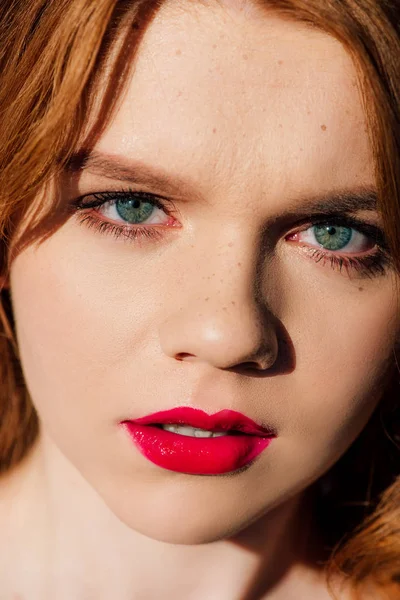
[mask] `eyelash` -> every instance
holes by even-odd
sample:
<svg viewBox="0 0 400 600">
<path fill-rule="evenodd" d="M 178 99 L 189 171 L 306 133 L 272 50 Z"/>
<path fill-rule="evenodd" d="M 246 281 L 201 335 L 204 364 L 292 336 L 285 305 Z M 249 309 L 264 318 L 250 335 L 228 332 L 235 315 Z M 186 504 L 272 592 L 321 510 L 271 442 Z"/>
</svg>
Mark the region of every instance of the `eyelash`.
<svg viewBox="0 0 400 600">
<path fill-rule="evenodd" d="M 332 268 L 341 272 L 344 268 L 350 277 L 352 272 L 357 272 L 360 276 L 372 278 L 384 274 L 390 262 L 389 255 L 383 232 L 377 227 L 358 220 L 352 217 L 324 214 L 319 214 L 307 219 L 307 226 L 296 230 L 297 234 L 313 226 L 326 224 L 351 228 L 375 241 L 377 250 L 364 256 L 351 256 L 327 251 L 320 248 L 308 246 L 301 247 L 316 263 L 330 263 Z M 120 191 L 96 193 L 91 195 L 95 200 L 85 201 L 85 196 L 78 199 L 72 203 L 73 212 L 83 213 L 79 218 L 79 222 L 99 233 L 113 236 L 124 241 L 137 243 L 148 238 L 159 242 L 164 236 L 164 226 L 141 227 L 120 225 L 103 220 L 95 216 L 96 210 L 104 206 L 113 206 L 117 200 L 130 200 L 135 199 L 147 201 L 155 207 L 163 210 L 166 215 L 171 217 L 178 212 L 172 201 L 165 198 L 161 198 L 149 193 L 130 190 L 120 190 Z M 94 210 L 94 214 L 85 212 L 88 210 Z"/>
</svg>

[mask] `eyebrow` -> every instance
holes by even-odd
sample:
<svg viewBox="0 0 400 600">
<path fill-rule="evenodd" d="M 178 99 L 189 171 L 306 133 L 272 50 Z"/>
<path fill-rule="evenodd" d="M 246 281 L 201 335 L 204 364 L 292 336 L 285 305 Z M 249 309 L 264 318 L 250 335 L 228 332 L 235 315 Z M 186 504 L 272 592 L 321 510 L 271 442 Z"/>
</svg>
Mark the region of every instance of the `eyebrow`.
<svg viewBox="0 0 400 600">
<path fill-rule="evenodd" d="M 147 165 L 140 161 L 132 161 L 120 156 L 100 153 L 95 151 L 89 152 L 82 151 L 72 155 L 66 166 L 66 173 L 72 175 L 86 171 L 103 177 L 137 185 L 143 185 L 156 190 L 161 190 L 163 194 L 181 198 L 190 196 L 205 201 L 204 197 L 200 194 L 184 179 L 176 175 L 172 176 L 161 169 Z M 318 213 L 323 214 L 355 213 L 361 211 L 377 212 L 378 196 L 376 189 L 370 186 L 360 186 L 353 189 L 345 189 L 322 193 L 312 197 L 308 196 L 299 198 L 282 212 L 281 216 Z"/>
<path fill-rule="evenodd" d="M 81 152 L 74 154 L 68 162 L 66 168 L 67 174 L 78 174 L 76 173 L 87 171 L 97 175 L 127 183 L 146 186 L 158 190 L 162 190 L 164 194 L 177 197 L 200 196 L 188 182 L 178 176 L 172 176 L 164 171 L 153 166 L 151 167 L 140 161 L 128 161 L 124 158 L 119 156 L 103 154 L 95 151 L 93 152 Z"/>
<path fill-rule="evenodd" d="M 377 212 L 378 206 L 378 194 L 376 189 L 373 187 L 362 186 L 354 189 L 349 189 L 337 190 L 321 194 L 317 196 L 304 198 L 298 201 L 295 206 L 288 210 L 292 213 L 297 213 L 314 212 L 330 214 L 341 213 L 355 213 L 361 211 Z"/>
</svg>

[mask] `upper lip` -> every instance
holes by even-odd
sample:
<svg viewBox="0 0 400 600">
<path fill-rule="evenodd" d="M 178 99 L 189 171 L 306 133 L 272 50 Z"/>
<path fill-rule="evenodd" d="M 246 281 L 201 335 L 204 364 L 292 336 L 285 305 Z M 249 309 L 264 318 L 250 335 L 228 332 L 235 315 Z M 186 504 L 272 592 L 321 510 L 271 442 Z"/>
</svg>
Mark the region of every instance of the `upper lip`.
<svg viewBox="0 0 400 600">
<path fill-rule="evenodd" d="M 132 422 L 140 424 L 176 424 L 190 426 L 211 431 L 224 431 L 233 430 L 252 435 L 261 436 L 271 436 L 276 434 L 272 428 L 261 426 L 251 419 L 239 412 L 227 409 L 218 412 L 212 415 L 207 414 L 203 410 L 192 407 L 177 407 L 170 410 L 157 412 L 137 419 L 129 420 Z"/>
</svg>

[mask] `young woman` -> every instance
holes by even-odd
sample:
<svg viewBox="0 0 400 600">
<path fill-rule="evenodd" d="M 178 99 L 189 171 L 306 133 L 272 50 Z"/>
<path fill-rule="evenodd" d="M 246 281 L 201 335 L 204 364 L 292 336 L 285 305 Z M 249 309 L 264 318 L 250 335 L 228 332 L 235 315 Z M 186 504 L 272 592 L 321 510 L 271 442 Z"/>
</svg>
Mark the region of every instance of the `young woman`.
<svg viewBox="0 0 400 600">
<path fill-rule="evenodd" d="M 2 600 L 171 600 L 310 600 L 400 597 L 399 416 L 396 350 L 399 342 L 400 174 L 400 9 L 386 0 L 219 0 L 118 1 L 114 0 L 11 0 L 0 5 L 0 219 L 2 230 L 1 296 L 0 505 L 0 596 Z"/>
</svg>

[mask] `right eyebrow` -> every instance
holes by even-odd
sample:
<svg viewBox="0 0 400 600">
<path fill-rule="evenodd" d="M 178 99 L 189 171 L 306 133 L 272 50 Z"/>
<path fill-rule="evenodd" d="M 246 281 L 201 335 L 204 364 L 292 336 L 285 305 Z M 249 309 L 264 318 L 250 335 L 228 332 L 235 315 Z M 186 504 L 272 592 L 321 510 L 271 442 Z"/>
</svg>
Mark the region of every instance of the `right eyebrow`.
<svg viewBox="0 0 400 600">
<path fill-rule="evenodd" d="M 181 198 L 186 197 L 195 197 L 198 199 L 203 198 L 195 190 L 193 185 L 181 177 L 169 175 L 166 171 L 156 167 L 148 165 L 141 161 L 133 160 L 128 160 L 122 156 L 101 153 L 96 151 L 90 152 L 86 152 L 82 151 L 73 155 L 67 165 L 66 170 L 68 174 L 75 174 L 85 172 L 89 172 L 96 175 L 110 179 L 137 185 L 143 185 L 158 191 L 162 192 L 162 194 Z"/>
</svg>

